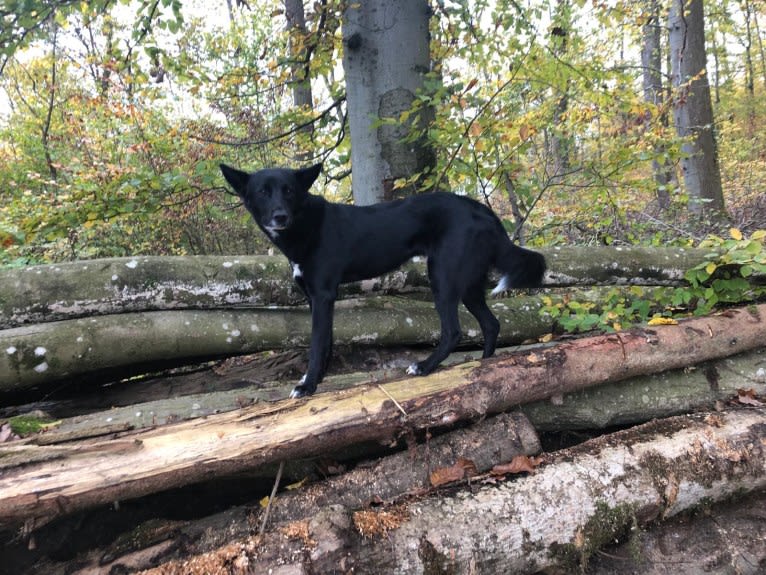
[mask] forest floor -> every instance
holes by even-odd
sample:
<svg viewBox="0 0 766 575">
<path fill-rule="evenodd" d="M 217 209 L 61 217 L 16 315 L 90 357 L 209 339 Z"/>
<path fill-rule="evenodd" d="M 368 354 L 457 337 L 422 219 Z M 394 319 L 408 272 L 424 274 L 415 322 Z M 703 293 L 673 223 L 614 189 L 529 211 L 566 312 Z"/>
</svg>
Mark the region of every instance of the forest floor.
<svg viewBox="0 0 766 575">
<path fill-rule="evenodd" d="M 257 530 L 248 511 L 260 509 L 260 500 L 270 492 L 273 482 L 271 475 L 230 478 L 191 486 L 120 503 L 119 507 L 102 507 L 68 516 L 39 529 L 31 540 L 19 537 L 17 533 L 0 533 L 0 574 L 77 573 L 85 556 L 103 558 L 103 573 L 112 573 L 113 560 L 136 549 L 126 544 L 140 525 L 162 525 L 153 532 L 172 540 L 176 526 L 195 522 L 210 525 L 211 517 L 219 517 L 221 530 L 234 535 L 228 540 L 222 536 L 176 541 L 168 549 L 165 559 L 182 559 L 198 553 L 228 553 L 224 543 L 234 543 L 240 538 L 253 536 Z M 583 572 L 592 575 L 747 574 L 766 573 L 766 492 L 714 505 L 626 534 L 624 540 L 593 554 Z M 168 397 L 277 381 L 293 383 L 307 367 L 305 349 L 279 353 L 265 353 L 205 364 L 194 369 L 177 370 L 121 385 L 106 385 L 95 394 L 92 388 L 64 387 L 45 399 L 45 409 L 52 417 L 67 417 L 86 410 L 91 411 Z M 332 362 L 331 373 L 382 370 L 400 373 L 419 352 L 411 350 L 338 349 Z M 545 450 L 553 450 L 577 443 L 604 431 L 548 434 L 541 438 Z M 354 462 L 316 461 L 314 479 L 349 468 Z M 282 485 L 301 479 L 286 476 Z"/>
</svg>

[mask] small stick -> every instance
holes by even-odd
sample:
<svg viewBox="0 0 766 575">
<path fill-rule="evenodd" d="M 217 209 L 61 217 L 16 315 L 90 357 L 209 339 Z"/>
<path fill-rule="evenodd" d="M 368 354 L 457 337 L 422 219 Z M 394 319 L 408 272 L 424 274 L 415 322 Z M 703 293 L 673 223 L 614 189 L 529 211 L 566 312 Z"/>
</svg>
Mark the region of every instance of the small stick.
<svg viewBox="0 0 766 575">
<path fill-rule="evenodd" d="M 402 413 L 406 418 L 408 415 L 401 405 L 396 401 L 396 399 L 379 384 L 377 384 L 377 386 L 395 405 Z"/>
<path fill-rule="evenodd" d="M 284 461 L 281 461 L 278 470 L 272 490 L 267 504 L 259 531 L 259 535 L 263 535 L 265 530 L 268 519 L 270 512 L 272 502 L 275 496 L 279 485 L 284 467 Z"/>
</svg>

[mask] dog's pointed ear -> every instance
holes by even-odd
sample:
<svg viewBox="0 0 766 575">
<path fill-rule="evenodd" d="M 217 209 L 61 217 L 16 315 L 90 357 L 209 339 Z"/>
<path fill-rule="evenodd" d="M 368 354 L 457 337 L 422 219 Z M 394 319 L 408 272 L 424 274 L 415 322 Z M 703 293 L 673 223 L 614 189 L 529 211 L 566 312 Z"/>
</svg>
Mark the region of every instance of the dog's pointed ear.
<svg viewBox="0 0 766 575">
<path fill-rule="evenodd" d="M 319 163 L 312 166 L 298 170 L 296 170 L 296 176 L 304 189 L 304 190 L 308 190 L 312 185 L 322 170 L 322 164 Z"/>
<path fill-rule="evenodd" d="M 249 174 L 245 172 L 221 163 L 220 166 L 221 171 L 224 177 L 232 188 L 241 196 L 245 194 L 248 180 L 249 180 Z"/>
</svg>

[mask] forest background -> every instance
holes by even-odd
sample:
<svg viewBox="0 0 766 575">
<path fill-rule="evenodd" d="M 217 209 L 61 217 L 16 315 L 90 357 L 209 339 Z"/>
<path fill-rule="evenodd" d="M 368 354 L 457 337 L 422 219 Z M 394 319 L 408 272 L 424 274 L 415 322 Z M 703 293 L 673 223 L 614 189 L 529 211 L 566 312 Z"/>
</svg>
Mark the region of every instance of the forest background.
<svg viewBox="0 0 766 575">
<path fill-rule="evenodd" d="M 288 1 L 102 0 L 90 2 L 5 0 L 0 6 L 3 29 L 0 38 L 0 265 L 13 266 L 87 258 L 147 254 L 242 254 L 265 251 L 268 246 L 225 187 L 217 166 L 221 161 L 246 168 L 324 162 L 324 177 L 315 190 L 336 201 L 352 201 L 350 136 L 344 69 L 343 11 L 361 6 L 333 0 L 305 3 Z M 674 6 L 658 0 L 601 2 L 577 0 L 465 1 L 438 0 L 429 4 L 430 64 L 416 98 L 395 117 L 371 119 L 371 126 L 406 124 L 408 141 L 431 146 L 435 159 L 426 169 L 394 181 L 394 190 L 446 187 L 488 203 L 507 221 L 509 231 L 530 245 L 596 244 L 697 245 L 712 232 L 722 241 L 743 241 L 752 233 L 761 245 L 766 218 L 766 150 L 761 125 L 765 121 L 766 59 L 763 43 L 766 5 L 752 0 L 705 2 L 704 28 L 707 70 L 674 81 L 669 20 Z M 706 164 L 720 166 L 721 197 L 697 201 L 682 175 L 689 136 L 679 132 L 674 112 L 687 99 L 694 80 L 709 85 L 714 115 L 705 127 L 716 139 Z M 298 85 L 309 88 L 310 100 L 296 106 Z M 428 122 L 413 123 L 411 117 L 428 109 Z"/>
</svg>

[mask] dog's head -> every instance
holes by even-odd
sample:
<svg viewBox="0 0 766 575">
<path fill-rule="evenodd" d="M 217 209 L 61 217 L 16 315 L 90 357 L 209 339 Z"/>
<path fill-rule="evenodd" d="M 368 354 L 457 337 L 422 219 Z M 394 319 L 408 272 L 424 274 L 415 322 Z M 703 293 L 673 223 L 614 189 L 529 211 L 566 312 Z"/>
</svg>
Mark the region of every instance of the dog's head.
<svg viewBox="0 0 766 575">
<path fill-rule="evenodd" d="M 226 180 L 242 200 L 245 206 L 258 224 L 272 239 L 276 239 L 281 231 L 289 229 L 308 196 L 309 189 L 321 171 L 321 164 L 298 170 L 282 168 L 263 169 L 253 173 L 249 173 L 221 164 L 220 168 Z"/>
</svg>

